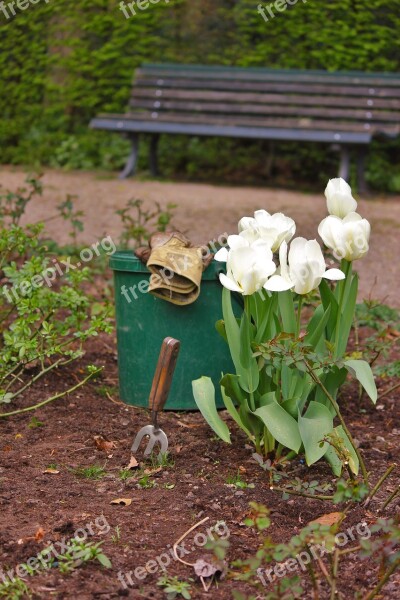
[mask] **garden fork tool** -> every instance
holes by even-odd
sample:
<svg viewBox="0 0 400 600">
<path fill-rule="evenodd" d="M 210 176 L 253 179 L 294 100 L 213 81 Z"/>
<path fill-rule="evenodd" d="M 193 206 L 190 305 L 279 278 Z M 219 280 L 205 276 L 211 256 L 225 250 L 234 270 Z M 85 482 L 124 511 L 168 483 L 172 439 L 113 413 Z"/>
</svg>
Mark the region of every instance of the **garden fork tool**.
<svg viewBox="0 0 400 600">
<path fill-rule="evenodd" d="M 159 457 L 167 452 L 168 446 L 168 439 L 166 435 L 160 428 L 157 421 L 158 413 L 162 411 L 167 400 L 180 348 L 180 342 L 174 338 L 168 337 L 163 340 L 153 380 L 149 398 L 149 406 L 152 416 L 152 425 L 148 425 L 139 430 L 135 438 L 131 450 L 132 454 L 136 453 L 144 436 L 149 436 L 149 440 L 144 452 L 145 457 L 150 455 L 156 443 L 160 443 L 160 450 Z"/>
</svg>

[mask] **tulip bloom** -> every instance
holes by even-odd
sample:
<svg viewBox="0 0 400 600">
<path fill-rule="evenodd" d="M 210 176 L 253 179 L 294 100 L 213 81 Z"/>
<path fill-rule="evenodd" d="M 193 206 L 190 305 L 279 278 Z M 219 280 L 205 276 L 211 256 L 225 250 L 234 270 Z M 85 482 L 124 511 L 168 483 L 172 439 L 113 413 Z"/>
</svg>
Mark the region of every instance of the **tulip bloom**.
<svg viewBox="0 0 400 600">
<path fill-rule="evenodd" d="M 326 266 L 322 251 L 317 241 L 313 240 L 308 241 L 304 238 L 299 237 L 292 241 L 288 256 L 288 247 L 285 241 L 282 244 L 279 252 L 280 266 L 280 275 L 274 275 L 264 284 L 264 288 L 270 291 L 284 291 L 292 288 L 298 294 L 303 295 L 308 293 L 317 288 L 323 278 L 334 280 L 340 280 L 345 278 L 344 273 L 338 269 L 332 269 L 326 270 Z"/>
<path fill-rule="evenodd" d="M 260 239 L 267 243 L 274 252 L 278 250 L 283 241 L 289 242 L 295 233 L 296 229 L 295 221 L 281 213 L 270 214 L 264 210 L 256 210 L 253 217 L 243 217 L 238 223 L 239 235 L 245 238 L 250 243 Z"/>
<path fill-rule="evenodd" d="M 327 201 L 328 212 L 332 215 L 342 218 L 346 217 L 350 213 L 355 212 L 357 208 L 357 203 L 352 195 L 351 188 L 345 180 L 341 178 L 330 179 L 325 190 L 325 194 Z"/>
<path fill-rule="evenodd" d="M 369 251 L 370 224 L 367 220 L 362 218 L 359 214 L 352 212 L 347 215 L 343 220 L 335 216 L 329 216 L 320 223 L 318 230 L 320 236 L 327 247 L 332 250 L 337 258 L 343 258 L 349 261 L 353 261 L 363 257 Z"/>
<path fill-rule="evenodd" d="M 219 277 L 223 286 L 232 291 L 238 292 L 244 295 L 250 295 L 260 290 L 268 279 L 276 270 L 276 266 L 273 260 L 273 255 L 269 245 L 260 240 L 250 245 L 243 237 L 237 236 L 229 236 L 228 243 L 231 248 L 229 252 L 225 247 L 219 250 L 215 256 L 215 259 L 223 262 L 227 261 L 227 271 L 226 275 L 221 273 Z"/>
</svg>

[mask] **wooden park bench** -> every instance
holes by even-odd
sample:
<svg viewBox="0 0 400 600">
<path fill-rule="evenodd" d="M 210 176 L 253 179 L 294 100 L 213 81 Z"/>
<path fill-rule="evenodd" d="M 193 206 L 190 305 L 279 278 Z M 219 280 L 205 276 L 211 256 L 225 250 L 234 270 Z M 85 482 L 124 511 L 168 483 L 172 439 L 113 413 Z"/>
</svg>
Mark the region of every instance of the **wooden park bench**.
<svg viewBox="0 0 400 600">
<path fill-rule="evenodd" d="M 205 136 L 309 142 L 323 142 L 336 145 L 341 152 L 339 176 L 349 180 L 351 150 L 356 149 L 359 190 L 365 189 L 364 164 L 367 146 L 375 136 L 398 136 L 400 132 L 400 75 L 385 73 L 337 72 L 251 68 L 166 64 L 146 64 L 137 70 L 127 114 L 100 114 L 89 123 L 92 128 L 126 133 L 132 141 L 132 151 L 120 177 L 124 178 L 133 173 L 137 163 L 140 134 L 150 134 L 150 168 L 153 175 L 157 175 L 157 145 L 160 134 Z"/>
</svg>

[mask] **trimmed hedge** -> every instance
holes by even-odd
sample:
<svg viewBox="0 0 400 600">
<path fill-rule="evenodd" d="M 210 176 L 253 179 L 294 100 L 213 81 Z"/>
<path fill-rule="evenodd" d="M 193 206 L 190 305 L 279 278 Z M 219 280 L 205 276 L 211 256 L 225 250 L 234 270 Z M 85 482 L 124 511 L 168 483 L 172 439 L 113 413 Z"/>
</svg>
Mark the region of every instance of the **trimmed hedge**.
<svg viewBox="0 0 400 600">
<path fill-rule="evenodd" d="M 292 68 L 320 68 L 332 70 L 398 71 L 400 66 L 400 0 L 300 0 L 266 23 L 257 12 L 258 0 L 161 0 L 127 20 L 116 3 L 105 0 L 51 0 L 47 3 L 43 0 L 7 21 L 1 12 L 0 61 L 0 162 L 54 164 L 72 168 L 117 167 L 122 163 L 127 149 L 126 143 L 117 136 L 87 130 L 89 119 L 98 112 L 124 112 L 129 96 L 133 70 L 143 62 L 175 62 Z M 256 160 L 258 152 L 266 153 L 265 144 L 218 140 L 221 152 L 230 155 L 232 161 L 223 168 L 217 164 L 209 164 L 208 156 L 216 156 L 214 140 L 191 141 L 169 138 L 161 144 L 162 157 L 169 154 L 168 168 L 170 175 L 185 171 L 197 178 L 206 165 L 207 176 L 228 177 L 240 167 L 241 180 L 266 177 L 264 161 Z M 399 143 L 387 147 L 376 144 L 369 166 L 369 179 L 379 187 L 398 189 Z M 315 180 L 315 172 L 330 172 L 337 159 L 325 151 L 316 153 L 312 145 L 302 146 L 303 179 Z M 281 144 L 274 152 L 279 157 L 271 171 L 278 173 L 283 159 L 288 177 L 296 175 L 296 168 L 288 168 L 284 157 L 295 157 L 298 146 Z M 172 158 L 168 146 L 172 144 L 177 149 Z"/>
</svg>

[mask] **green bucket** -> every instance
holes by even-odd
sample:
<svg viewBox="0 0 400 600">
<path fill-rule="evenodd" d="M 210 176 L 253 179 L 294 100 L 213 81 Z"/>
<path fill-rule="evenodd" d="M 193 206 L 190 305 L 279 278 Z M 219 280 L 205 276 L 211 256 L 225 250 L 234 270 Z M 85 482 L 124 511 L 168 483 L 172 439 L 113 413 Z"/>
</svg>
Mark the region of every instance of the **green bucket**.
<svg viewBox="0 0 400 600">
<path fill-rule="evenodd" d="M 221 373 L 234 372 L 228 346 L 215 329 L 215 322 L 222 317 L 221 298 L 222 289 L 218 275 L 223 269 L 223 264 L 213 261 L 203 274 L 200 295 L 193 304 L 186 306 L 177 306 L 146 292 L 149 278 L 149 271 L 131 251 L 118 251 L 110 259 L 110 266 L 114 273 L 120 397 L 127 404 L 144 407 L 148 405 L 148 398 L 159 353 L 163 339 L 168 335 L 181 341 L 181 348 L 166 408 L 170 410 L 197 410 L 192 391 L 192 381 L 204 375 L 210 376 L 216 387 L 217 399 L 220 400 L 218 383 L 221 377 Z"/>
</svg>

